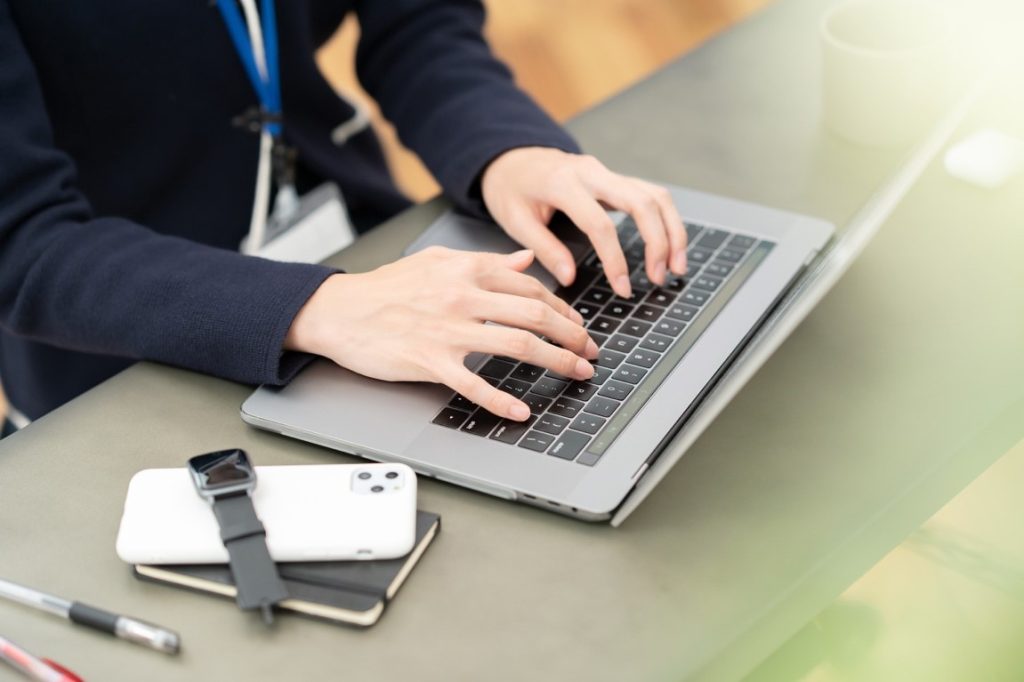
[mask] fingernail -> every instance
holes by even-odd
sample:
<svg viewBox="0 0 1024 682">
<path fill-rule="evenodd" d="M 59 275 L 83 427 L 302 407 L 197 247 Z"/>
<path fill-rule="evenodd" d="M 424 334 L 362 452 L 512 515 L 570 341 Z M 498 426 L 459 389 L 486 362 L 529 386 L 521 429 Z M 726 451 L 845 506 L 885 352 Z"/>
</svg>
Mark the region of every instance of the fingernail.
<svg viewBox="0 0 1024 682">
<path fill-rule="evenodd" d="M 681 275 L 685 274 L 687 265 L 686 252 L 685 250 L 679 250 L 675 255 L 673 259 L 673 266 L 672 268 L 675 273 Z"/>
<path fill-rule="evenodd" d="M 514 262 L 519 262 L 527 258 L 532 256 L 532 250 L 528 249 L 523 249 L 512 253 L 508 255 L 508 259 Z"/>
<path fill-rule="evenodd" d="M 591 378 L 594 374 L 594 368 L 590 363 L 582 359 L 579 359 L 576 364 L 576 373 L 579 378 L 584 379 Z"/>
<path fill-rule="evenodd" d="M 525 421 L 530 415 L 530 410 L 525 404 L 517 402 L 518 403 L 513 404 L 509 410 L 509 416 L 513 419 L 519 421 Z"/>
<path fill-rule="evenodd" d="M 585 349 L 585 353 L 587 357 L 592 359 L 597 357 L 598 353 L 598 346 L 592 339 L 588 339 L 588 341 Z"/>
<path fill-rule="evenodd" d="M 661 285 L 665 283 L 666 271 L 666 267 L 664 263 L 660 262 L 655 264 L 654 269 L 654 276 L 653 281 L 658 284 Z"/>
<path fill-rule="evenodd" d="M 573 277 L 573 269 L 571 265 L 567 263 L 561 263 L 556 268 L 556 277 L 563 286 L 567 286 L 572 283 Z"/>
<path fill-rule="evenodd" d="M 624 275 L 620 275 L 615 279 L 614 286 L 616 293 L 623 298 L 631 298 L 632 295 L 631 286 L 628 276 Z"/>
</svg>

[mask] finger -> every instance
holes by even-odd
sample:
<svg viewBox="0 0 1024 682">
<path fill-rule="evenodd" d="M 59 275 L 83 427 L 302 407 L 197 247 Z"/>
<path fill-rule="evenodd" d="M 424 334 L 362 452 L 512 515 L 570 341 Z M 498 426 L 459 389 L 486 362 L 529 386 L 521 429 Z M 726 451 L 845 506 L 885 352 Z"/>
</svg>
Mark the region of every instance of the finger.
<svg viewBox="0 0 1024 682">
<path fill-rule="evenodd" d="M 502 293 L 480 292 L 479 298 L 472 304 L 474 316 L 484 321 L 490 321 L 511 327 L 528 330 L 547 337 L 567 349 L 583 357 L 596 359 L 599 349 L 581 325 L 571 321 L 543 301 Z"/>
<path fill-rule="evenodd" d="M 521 244 L 534 252 L 542 265 L 553 274 L 562 286 L 569 286 L 575 278 L 575 262 L 570 251 L 547 227 L 527 210 L 513 211 L 513 218 L 503 227 L 508 234 Z"/>
<path fill-rule="evenodd" d="M 669 258 L 669 245 L 668 229 L 664 221 L 658 202 L 650 189 L 642 184 L 631 179 L 606 171 L 597 171 L 585 179 L 591 184 L 591 190 L 595 196 L 609 206 L 626 211 L 634 218 L 645 245 L 645 261 L 648 278 L 656 284 L 664 285 Z"/>
<path fill-rule="evenodd" d="M 580 181 L 562 185 L 558 195 L 552 198 L 555 206 L 561 210 L 588 236 L 604 267 L 605 275 L 616 294 L 623 298 L 631 298 L 632 294 L 628 269 L 613 221 L 592 195 L 584 187 Z"/>
<path fill-rule="evenodd" d="M 446 369 L 439 374 L 440 381 L 456 392 L 473 402 L 496 415 L 517 421 L 525 421 L 530 415 L 530 409 L 526 404 L 511 395 L 492 386 L 479 376 L 471 372 L 462 365 L 457 365 Z"/>
<path fill-rule="evenodd" d="M 669 261 L 672 272 L 680 276 L 685 274 L 687 263 L 686 259 L 687 237 L 686 229 L 670 191 L 663 187 L 640 181 L 651 190 L 658 204 L 663 220 L 668 232 L 670 247 L 670 256 Z"/>
<path fill-rule="evenodd" d="M 583 380 L 591 378 L 594 373 L 594 368 L 589 362 L 569 350 L 555 346 L 542 340 L 532 333 L 523 329 L 513 329 L 490 325 L 472 325 L 464 332 L 465 350 L 512 357 L 527 363 L 543 367 L 559 374 Z"/>
<path fill-rule="evenodd" d="M 511 272 L 507 269 L 494 269 L 481 283 L 486 290 L 498 293 L 505 293 L 538 300 L 544 302 L 560 314 L 580 325 L 584 324 L 582 316 L 565 301 L 550 291 L 534 277 L 516 272 Z"/>
</svg>

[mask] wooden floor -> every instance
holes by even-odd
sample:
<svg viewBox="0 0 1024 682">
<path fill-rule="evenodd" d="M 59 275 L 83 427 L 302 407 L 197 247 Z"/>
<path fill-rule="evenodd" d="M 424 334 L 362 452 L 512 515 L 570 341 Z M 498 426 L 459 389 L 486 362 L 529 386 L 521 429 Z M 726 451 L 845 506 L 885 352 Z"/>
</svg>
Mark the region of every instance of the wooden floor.
<svg viewBox="0 0 1024 682">
<path fill-rule="evenodd" d="M 497 54 L 513 68 L 518 81 L 556 120 L 563 121 L 620 90 L 769 2 L 769 0 L 486 0 L 490 14 L 486 32 Z M 318 55 L 321 67 L 337 89 L 364 102 L 374 113 L 374 124 L 384 139 L 390 165 L 404 191 L 419 201 L 438 193 L 437 185 L 418 159 L 399 145 L 392 129 L 378 115 L 375 108 L 357 84 L 352 61 L 359 26 L 348 20 L 331 42 Z M 0 391 L 0 414 L 4 408 L 3 395 Z"/>
</svg>

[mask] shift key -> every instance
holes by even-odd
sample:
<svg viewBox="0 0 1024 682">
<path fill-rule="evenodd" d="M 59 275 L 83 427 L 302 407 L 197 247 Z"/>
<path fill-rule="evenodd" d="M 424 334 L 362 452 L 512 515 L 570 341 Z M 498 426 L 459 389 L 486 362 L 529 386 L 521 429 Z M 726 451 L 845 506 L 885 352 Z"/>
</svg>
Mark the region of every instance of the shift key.
<svg viewBox="0 0 1024 682">
<path fill-rule="evenodd" d="M 548 454 L 557 457 L 568 460 L 573 460 L 586 445 L 590 440 L 590 436 L 585 434 L 573 431 L 568 431 L 548 450 Z"/>
</svg>

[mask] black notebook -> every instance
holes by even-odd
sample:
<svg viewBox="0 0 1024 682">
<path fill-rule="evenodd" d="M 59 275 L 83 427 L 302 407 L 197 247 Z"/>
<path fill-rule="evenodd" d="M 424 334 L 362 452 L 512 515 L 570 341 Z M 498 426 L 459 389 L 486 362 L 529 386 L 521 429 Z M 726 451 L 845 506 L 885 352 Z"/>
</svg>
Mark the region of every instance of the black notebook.
<svg viewBox="0 0 1024 682">
<path fill-rule="evenodd" d="M 282 562 L 277 564 L 279 573 L 291 597 L 278 604 L 279 608 L 326 620 L 366 627 L 376 623 L 388 602 L 392 599 L 440 530 L 440 516 L 429 512 L 417 511 L 416 541 L 410 553 L 403 557 L 389 560 L 316 562 Z M 181 565 L 139 565 L 134 567 L 136 577 L 232 598 L 237 595 L 229 567 L 225 564 Z"/>
</svg>

